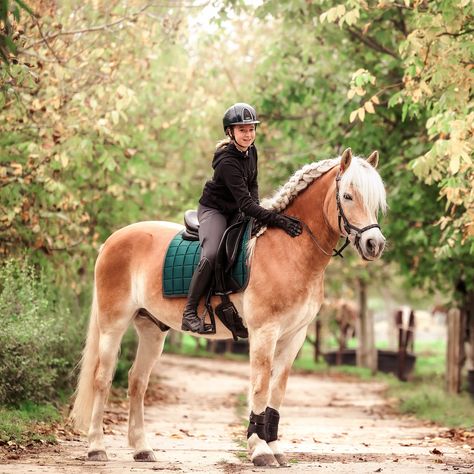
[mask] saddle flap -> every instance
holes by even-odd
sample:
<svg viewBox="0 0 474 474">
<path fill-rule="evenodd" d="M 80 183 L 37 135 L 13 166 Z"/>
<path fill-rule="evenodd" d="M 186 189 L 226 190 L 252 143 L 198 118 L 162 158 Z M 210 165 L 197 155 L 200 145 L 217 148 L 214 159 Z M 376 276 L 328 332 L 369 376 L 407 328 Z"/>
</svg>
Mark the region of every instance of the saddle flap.
<svg viewBox="0 0 474 474">
<path fill-rule="evenodd" d="M 244 234 L 247 227 L 247 220 L 244 220 L 233 225 L 227 230 L 226 234 L 225 247 L 227 259 L 226 272 L 232 267 L 235 262 L 238 253 L 240 248 L 240 244 L 242 240 Z"/>
</svg>

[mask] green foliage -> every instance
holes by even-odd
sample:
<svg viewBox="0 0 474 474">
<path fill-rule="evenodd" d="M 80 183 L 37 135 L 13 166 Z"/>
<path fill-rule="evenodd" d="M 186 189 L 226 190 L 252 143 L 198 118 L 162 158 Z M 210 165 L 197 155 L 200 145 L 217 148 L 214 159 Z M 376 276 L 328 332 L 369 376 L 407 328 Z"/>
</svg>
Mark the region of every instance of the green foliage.
<svg viewBox="0 0 474 474">
<path fill-rule="evenodd" d="M 18 35 L 15 28 L 16 23 L 20 21 L 21 10 L 32 15 L 34 14 L 29 5 L 22 0 L 0 0 L 0 64 L 3 63 L 7 68 L 11 60 L 11 56 L 15 56 L 18 51 L 17 43 L 18 39 Z"/>
<path fill-rule="evenodd" d="M 33 441 L 45 440 L 51 442 L 55 442 L 55 437 L 50 434 L 44 434 L 38 428 L 38 423 L 53 423 L 61 420 L 61 416 L 56 408 L 50 404 L 38 405 L 28 402 L 20 405 L 17 409 L 2 407 L 0 409 L 0 441 L 5 442 L 11 441 L 20 444 L 25 444 Z"/>
<path fill-rule="evenodd" d="M 53 291 L 48 287 L 48 283 L 25 262 L 8 260 L 0 267 L 0 312 L 2 320 L 0 327 L 0 404 L 19 405 L 25 401 L 42 402 L 57 398 L 57 392 L 69 388 L 71 371 L 79 357 L 78 323 L 73 320 L 67 308 L 59 305 Z"/>
<path fill-rule="evenodd" d="M 22 19 L 22 27 L 28 35 L 27 54 L 19 54 L 18 64 L 12 65 L 9 74 L 0 71 L 0 96 L 3 103 L 0 141 L 0 257 L 15 256 L 20 248 L 27 248 L 33 261 L 47 261 L 61 272 L 59 280 L 68 282 L 78 294 L 91 282 L 77 277 L 88 273 L 99 246 L 111 232 L 134 221 L 153 219 L 182 220 L 182 209 L 196 206 L 203 183 L 211 172 L 210 165 L 214 144 L 223 134 L 219 116 L 235 95 L 248 94 L 249 69 L 232 75 L 232 80 L 246 79 L 238 86 L 229 81 L 228 71 L 221 66 L 230 55 L 231 43 L 223 38 L 221 48 L 212 48 L 219 35 L 201 34 L 196 42 L 190 38 L 193 14 L 200 11 L 177 5 L 172 8 L 133 1 L 126 5 L 117 0 L 103 9 L 67 1 L 39 6 L 41 33 L 33 18 Z M 249 38 L 242 48 L 250 48 L 253 40 Z M 68 265 L 61 265 L 67 257 Z"/>
</svg>

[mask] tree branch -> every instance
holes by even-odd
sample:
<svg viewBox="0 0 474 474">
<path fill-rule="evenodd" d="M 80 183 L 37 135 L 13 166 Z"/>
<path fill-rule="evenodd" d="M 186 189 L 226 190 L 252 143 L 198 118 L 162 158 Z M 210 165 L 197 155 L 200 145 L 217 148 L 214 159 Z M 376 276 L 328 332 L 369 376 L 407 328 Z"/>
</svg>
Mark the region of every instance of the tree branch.
<svg viewBox="0 0 474 474">
<path fill-rule="evenodd" d="M 364 35 L 361 30 L 347 26 L 346 27 L 347 31 L 351 34 L 351 36 L 359 40 L 363 43 L 376 51 L 389 55 L 397 59 L 400 59 L 397 53 L 393 51 L 382 45 L 372 37 Z"/>
<path fill-rule="evenodd" d="M 44 42 L 49 50 L 55 58 L 58 63 L 61 64 L 62 62 L 61 60 L 54 50 L 50 44 L 48 40 L 44 35 L 39 21 L 38 20 L 36 16 L 32 16 L 33 20 L 36 25 L 38 29 L 43 42 Z"/>
<path fill-rule="evenodd" d="M 102 25 L 93 26 L 77 30 L 59 32 L 52 35 L 48 36 L 25 47 L 23 50 L 29 49 L 39 44 L 46 42 L 46 43 L 51 40 L 61 36 L 69 36 L 73 35 L 99 31 L 107 29 L 116 26 L 121 23 L 128 20 L 134 19 L 142 13 L 153 5 L 153 3 L 147 3 L 137 11 L 129 15 L 123 17 L 113 22 Z"/>
<path fill-rule="evenodd" d="M 449 36 L 457 37 L 465 35 L 474 32 L 474 29 L 469 29 L 471 30 L 462 31 L 455 33 L 444 32 L 437 35 L 437 37 L 446 36 L 446 35 Z"/>
</svg>

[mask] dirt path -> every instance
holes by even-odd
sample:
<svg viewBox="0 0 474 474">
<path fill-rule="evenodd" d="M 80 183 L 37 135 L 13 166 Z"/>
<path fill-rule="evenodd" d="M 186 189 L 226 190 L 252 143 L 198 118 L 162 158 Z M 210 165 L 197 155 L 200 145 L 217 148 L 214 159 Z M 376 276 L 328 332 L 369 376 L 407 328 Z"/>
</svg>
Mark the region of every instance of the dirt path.
<svg viewBox="0 0 474 474">
<path fill-rule="evenodd" d="M 221 360 L 195 359 L 169 355 L 164 355 L 159 365 L 160 385 L 152 385 L 146 412 L 147 432 L 158 459 L 158 463 L 135 463 L 126 442 L 126 404 L 114 404 L 107 417 L 107 445 L 110 461 L 106 463 L 88 463 L 84 459 L 87 444 L 82 439 L 64 440 L 56 447 L 15 459 L 1 459 L 0 474 L 39 473 L 57 474 L 93 473 L 116 474 L 147 472 L 247 473 L 262 471 L 248 462 L 244 445 L 246 429 L 243 422 L 246 412 L 245 408 L 238 409 L 247 390 L 248 364 Z M 383 387 L 376 383 L 362 383 L 307 374 L 294 374 L 290 377 L 285 404 L 281 411 L 280 436 L 290 459 L 290 467 L 277 469 L 279 473 L 341 473 L 402 472 L 406 474 L 417 473 L 474 472 L 474 439 L 470 445 L 448 439 L 446 430 L 430 427 L 411 419 L 390 415 L 390 408 L 380 394 Z"/>
</svg>

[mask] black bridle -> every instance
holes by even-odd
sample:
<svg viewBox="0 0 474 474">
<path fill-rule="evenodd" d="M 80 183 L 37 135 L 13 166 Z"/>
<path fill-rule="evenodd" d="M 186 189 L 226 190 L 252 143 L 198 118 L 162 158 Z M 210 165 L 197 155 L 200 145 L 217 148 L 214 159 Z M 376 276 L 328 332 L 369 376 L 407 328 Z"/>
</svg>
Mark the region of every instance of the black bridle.
<svg viewBox="0 0 474 474">
<path fill-rule="evenodd" d="M 357 227 L 351 224 L 347 218 L 342 207 L 340 196 L 339 183 L 341 180 L 342 176 L 339 172 L 336 177 L 336 202 L 338 214 L 338 225 L 341 236 L 344 236 L 343 231 L 344 228 L 346 240 L 340 249 L 333 249 L 333 253 L 330 253 L 323 249 L 316 237 L 307 224 L 302 221 L 300 221 L 302 225 L 307 231 L 313 241 L 324 254 L 331 257 L 338 256 L 343 258 L 342 251 L 350 244 L 349 235 L 355 235 L 354 244 L 358 249 L 359 247 L 360 239 L 363 233 L 368 230 L 374 228 L 380 228 L 379 224 L 373 224 L 360 228 Z M 341 227 L 341 222 L 343 223 L 343 227 Z"/>
</svg>

